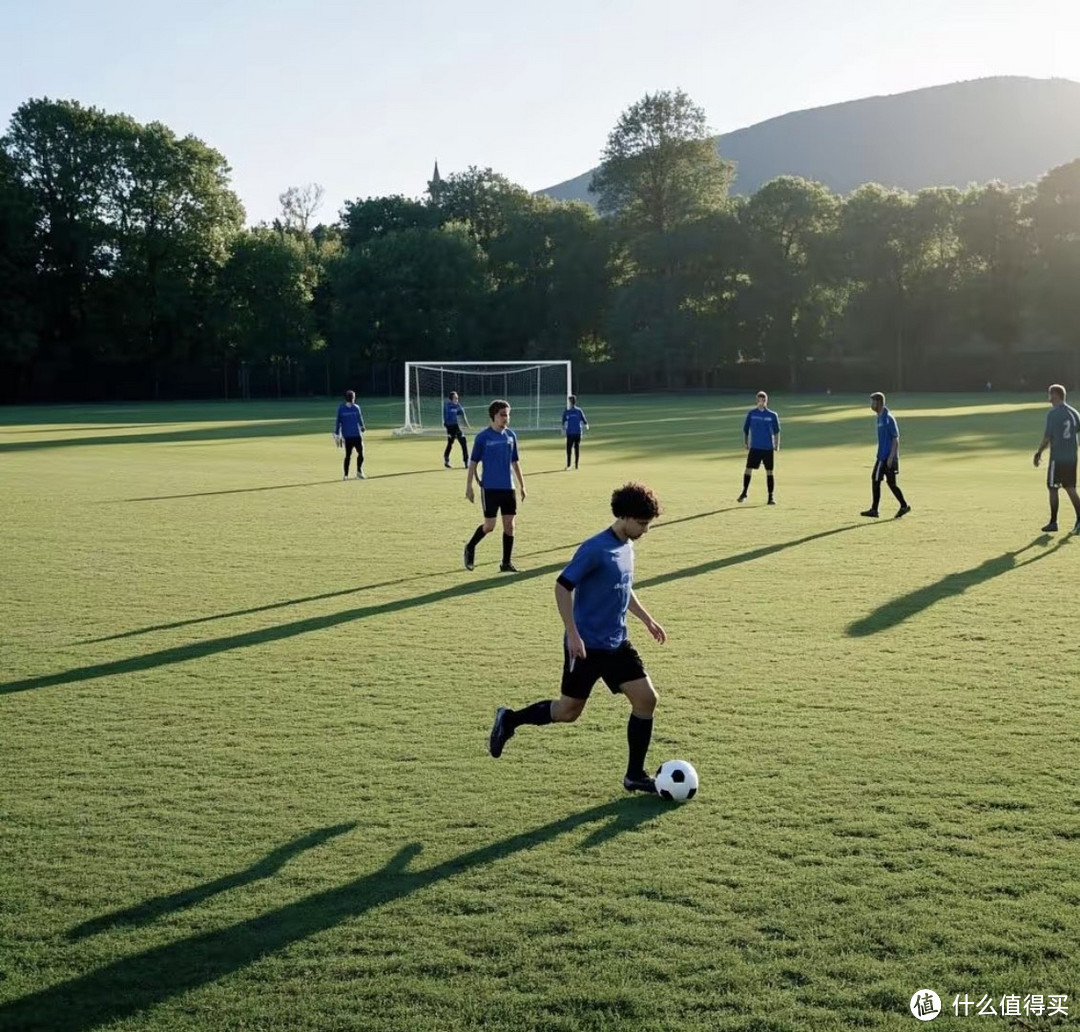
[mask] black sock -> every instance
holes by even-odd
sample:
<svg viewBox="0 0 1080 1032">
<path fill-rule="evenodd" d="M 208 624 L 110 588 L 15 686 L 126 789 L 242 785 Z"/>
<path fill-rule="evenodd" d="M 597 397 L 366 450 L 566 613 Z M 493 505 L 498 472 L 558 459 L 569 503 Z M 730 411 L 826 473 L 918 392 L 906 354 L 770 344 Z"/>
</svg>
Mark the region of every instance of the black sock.
<svg viewBox="0 0 1080 1032">
<path fill-rule="evenodd" d="M 552 723 L 551 710 L 552 700 L 544 700 L 532 704 L 520 710 L 509 712 L 505 719 L 508 727 L 514 729 L 524 724 L 543 726 Z"/>
<path fill-rule="evenodd" d="M 571 464 L 572 446 L 572 441 L 568 438 L 566 442 L 566 464 L 568 468 Z"/>
<path fill-rule="evenodd" d="M 449 459 L 453 443 L 452 439 L 448 441 L 448 442 L 444 451 L 444 463 L 449 461 Z"/>
<path fill-rule="evenodd" d="M 468 453 L 466 444 L 464 439 L 462 439 L 461 443 L 462 451 L 463 461 L 466 465 L 468 462 Z"/>
<path fill-rule="evenodd" d="M 514 544 L 514 536 L 504 533 L 502 538 L 503 552 L 503 564 L 508 565 L 511 561 L 511 557 Z"/>
<path fill-rule="evenodd" d="M 482 524 L 477 527 L 477 528 L 468 544 L 469 550 L 474 550 L 478 543 L 482 540 L 486 533 Z"/>
<path fill-rule="evenodd" d="M 900 488 L 894 482 L 889 484 L 891 490 L 894 495 L 901 506 L 901 507 L 905 507 L 907 503 L 906 502 L 903 494 Z"/>
<path fill-rule="evenodd" d="M 769 474 L 767 477 L 767 489 L 769 497 L 772 497 L 774 492 L 775 480 L 773 475 Z"/>
<path fill-rule="evenodd" d="M 872 480 L 872 503 L 871 508 L 873 511 L 877 511 L 879 506 L 881 489 L 880 481 L 876 480 Z"/>
<path fill-rule="evenodd" d="M 751 476 L 749 473 L 745 473 L 743 479 L 743 486 L 742 493 L 744 496 L 747 495 L 751 480 Z"/>
<path fill-rule="evenodd" d="M 627 775 L 634 775 L 644 772 L 645 758 L 650 744 L 653 726 L 653 717 L 644 718 L 636 716 L 632 713 L 629 718 L 627 726 L 628 760 Z"/>
<path fill-rule="evenodd" d="M 1050 504 L 1050 522 L 1057 522 L 1058 517 L 1059 505 L 1058 500 L 1054 499 Z"/>
</svg>

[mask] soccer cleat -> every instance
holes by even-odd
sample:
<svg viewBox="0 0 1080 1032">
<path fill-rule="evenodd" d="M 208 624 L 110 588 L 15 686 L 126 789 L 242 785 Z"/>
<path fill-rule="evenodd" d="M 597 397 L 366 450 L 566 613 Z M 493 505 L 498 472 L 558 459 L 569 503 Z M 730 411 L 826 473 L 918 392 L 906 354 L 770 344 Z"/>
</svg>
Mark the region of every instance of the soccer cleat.
<svg viewBox="0 0 1080 1032">
<path fill-rule="evenodd" d="M 565 471 L 569 471 L 571 468 L 571 467 L 568 463 L 565 467 Z"/>
<path fill-rule="evenodd" d="M 1046 533 L 1057 532 L 1059 528 L 1056 520 L 1052 520 L 1042 527 L 1042 532 Z"/>
<path fill-rule="evenodd" d="M 747 494 L 740 494 L 737 499 L 736 499 L 738 503 L 744 503 L 747 499 Z"/>
<path fill-rule="evenodd" d="M 860 515 L 864 517 L 875 518 L 879 518 L 879 512 L 875 509 L 869 509 L 861 512 Z"/>
<path fill-rule="evenodd" d="M 363 470 L 358 470 L 356 473 L 356 478 L 362 480 L 367 479 L 367 477 Z"/>
<path fill-rule="evenodd" d="M 506 718 L 510 711 L 507 707 L 497 707 L 494 722 L 489 737 L 489 753 L 494 758 L 500 758 L 506 743 L 514 734 L 514 729 L 508 726 Z"/>
<path fill-rule="evenodd" d="M 453 467 L 452 466 L 449 460 L 444 460 L 444 468 L 450 469 Z"/>
<path fill-rule="evenodd" d="M 638 773 L 625 775 L 623 782 L 624 789 L 631 792 L 642 792 L 650 794 L 657 794 L 655 782 L 653 778 L 643 771 Z"/>
<path fill-rule="evenodd" d="M 474 550 L 468 543 L 464 546 L 463 555 L 463 565 L 466 570 L 473 570 L 475 567 L 475 555 Z"/>
<path fill-rule="evenodd" d="M 499 571 L 506 573 L 515 573 L 520 572 L 516 566 L 511 562 L 505 562 L 500 564 Z"/>
<path fill-rule="evenodd" d="M 776 503 L 773 497 L 770 496 L 767 501 L 767 505 L 775 505 Z"/>
<path fill-rule="evenodd" d="M 903 517 L 911 511 L 911 506 L 906 503 L 900 507 L 896 514 L 894 518 L 898 519 Z"/>
<path fill-rule="evenodd" d="M 349 477 L 348 473 L 345 473 L 342 479 L 346 481 L 350 478 Z"/>
</svg>

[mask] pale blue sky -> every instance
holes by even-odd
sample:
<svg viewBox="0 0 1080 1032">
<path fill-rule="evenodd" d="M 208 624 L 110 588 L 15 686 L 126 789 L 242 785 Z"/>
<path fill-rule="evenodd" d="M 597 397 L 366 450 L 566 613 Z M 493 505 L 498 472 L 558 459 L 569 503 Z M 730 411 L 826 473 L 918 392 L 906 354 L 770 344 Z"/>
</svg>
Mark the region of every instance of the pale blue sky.
<svg viewBox="0 0 1080 1032">
<path fill-rule="evenodd" d="M 608 134 L 622 111 L 650 90 L 681 88 L 705 109 L 712 129 L 723 133 L 793 110 L 978 77 L 1005 74 L 1080 79 L 1080 0 L 553 0 L 527 6 L 471 0 L 223 0 L 165 4 L 154 0 L 28 0 L 6 4 L 0 26 L 0 128 L 23 101 L 32 97 L 64 98 L 168 125 L 179 134 L 194 134 L 225 154 L 250 221 L 273 218 L 285 187 L 318 181 L 327 193 L 319 219 L 332 222 L 346 199 L 395 193 L 420 196 L 437 157 L 443 175 L 474 165 L 489 166 L 533 191 L 577 175 L 596 164 Z"/>
</svg>

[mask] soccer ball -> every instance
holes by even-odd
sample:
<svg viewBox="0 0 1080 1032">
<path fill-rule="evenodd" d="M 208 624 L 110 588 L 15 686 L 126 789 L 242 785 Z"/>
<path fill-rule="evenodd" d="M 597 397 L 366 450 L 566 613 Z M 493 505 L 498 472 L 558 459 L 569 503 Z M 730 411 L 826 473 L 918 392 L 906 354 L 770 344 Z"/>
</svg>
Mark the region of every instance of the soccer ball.
<svg viewBox="0 0 1080 1032">
<path fill-rule="evenodd" d="M 682 760 L 670 760 L 663 763 L 658 770 L 655 779 L 657 792 L 662 798 L 673 801 L 685 801 L 694 798 L 700 783 L 696 770 L 689 762 Z"/>
</svg>

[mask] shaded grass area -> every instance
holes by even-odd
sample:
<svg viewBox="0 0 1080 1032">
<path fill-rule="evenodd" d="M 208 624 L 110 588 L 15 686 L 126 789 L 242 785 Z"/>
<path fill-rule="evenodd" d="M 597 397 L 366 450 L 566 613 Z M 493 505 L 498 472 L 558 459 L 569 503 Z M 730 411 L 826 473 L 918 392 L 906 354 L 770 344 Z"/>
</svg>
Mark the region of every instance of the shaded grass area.
<svg viewBox="0 0 1080 1032">
<path fill-rule="evenodd" d="M 442 439 L 391 439 L 397 405 L 368 405 L 368 481 L 344 483 L 327 433 L 336 402 L 0 411 L 0 445 L 41 442 L 3 453 L 7 519 L 0 614 L 0 1027 L 18 1029 L 779 1030 L 911 1027 L 907 1000 L 920 987 L 942 995 L 1077 994 L 1080 812 L 1071 584 L 1080 541 L 1042 534 L 1046 489 L 1029 456 L 1041 433 L 1045 407 L 1022 398 L 890 398 L 904 434 L 902 481 L 915 510 L 905 521 L 864 522 L 874 425 L 864 398 L 773 399 L 785 423 L 775 507 L 766 508 L 760 473 L 740 507 L 742 403 L 730 397 L 581 399 L 590 420 L 579 473 L 563 473 L 557 437 L 522 435 L 529 494 L 519 516 L 518 577 L 497 576 L 498 541 L 481 543 L 476 572 L 460 570 L 460 550 L 480 517 L 463 499 L 464 472 L 441 470 Z M 684 756 L 702 773 L 700 797 L 676 809 L 622 793 L 626 705 L 599 688 L 576 726 L 521 729 L 497 763 L 484 750 L 493 709 L 554 696 L 562 657 L 552 583 L 580 540 L 606 525 L 609 491 L 631 477 L 656 487 L 666 514 L 637 546 L 637 591 L 670 636 L 663 649 L 631 630 L 661 693 L 651 762 Z M 1028 1028 L 1062 1027 L 1061 1021 L 1025 1017 Z"/>
</svg>

